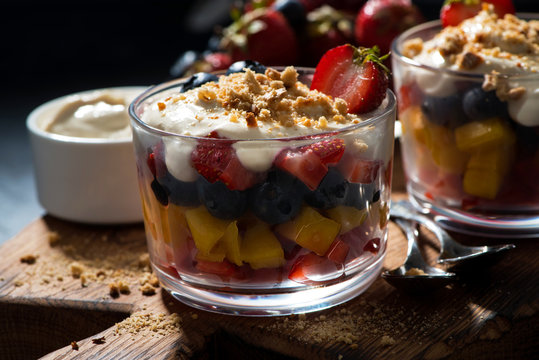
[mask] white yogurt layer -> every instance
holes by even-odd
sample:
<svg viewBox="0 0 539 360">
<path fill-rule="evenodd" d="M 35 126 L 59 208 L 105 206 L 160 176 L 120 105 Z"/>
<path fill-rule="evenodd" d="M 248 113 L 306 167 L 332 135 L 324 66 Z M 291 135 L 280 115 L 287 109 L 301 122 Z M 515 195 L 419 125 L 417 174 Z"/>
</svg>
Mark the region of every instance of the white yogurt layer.
<svg viewBox="0 0 539 360">
<path fill-rule="evenodd" d="M 99 138 L 122 139 L 131 137 L 130 121 L 127 110 L 130 103 L 143 89 L 133 89 L 119 88 L 115 89 L 97 90 L 92 92 L 73 95 L 67 97 L 59 107 L 56 113 L 44 126 L 45 131 L 65 136 L 87 138 Z"/>
<path fill-rule="evenodd" d="M 482 11 L 474 17 L 466 20 L 457 26 L 445 28 L 432 39 L 419 44 L 412 41 L 405 45 L 404 54 L 423 64 L 436 68 L 443 68 L 457 71 L 482 74 L 490 74 L 494 72 L 509 76 L 508 85 L 512 88 L 522 87 L 525 91 L 519 98 L 507 99 L 510 114 L 514 120 L 525 126 L 539 126 L 539 57 L 539 20 L 524 21 L 509 13 L 502 19 L 498 18 L 491 6 L 485 6 Z M 419 86 L 428 94 L 434 96 L 446 96 L 456 91 L 455 81 L 450 75 L 436 73 L 426 70 L 422 70 L 415 74 Z"/>
<path fill-rule="evenodd" d="M 280 73 L 270 68 L 265 74 L 256 74 L 249 70 L 245 72 L 220 77 L 219 82 L 210 82 L 184 93 L 169 93 L 146 109 L 140 119 L 151 126 L 174 134 L 204 137 L 215 131 L 220 137 L 238 140 L 277 139 L 309 135 L 341 129 L 363 121 L 358 115 L 347 113 L 346 104 L 342 99 L 334 99 L 317 91 L 310 91 L 308 87 L 297 80 L 298 73 L 291 67 Z M 286 141 L 264 141 L 263 145 L 256 141 L 239 141 L 233 144 L 237 155 L 243 166 L 252 171 L 265 171 L 270 168 L 277 153 L 287 146 Z M 196 143 L 188 141 L 165 140 L 166 163 L 170 173 L 182 181 L 190 181 L 196 177 L 196 172 L 191 166 L 190 154 Z"/>
</svg>

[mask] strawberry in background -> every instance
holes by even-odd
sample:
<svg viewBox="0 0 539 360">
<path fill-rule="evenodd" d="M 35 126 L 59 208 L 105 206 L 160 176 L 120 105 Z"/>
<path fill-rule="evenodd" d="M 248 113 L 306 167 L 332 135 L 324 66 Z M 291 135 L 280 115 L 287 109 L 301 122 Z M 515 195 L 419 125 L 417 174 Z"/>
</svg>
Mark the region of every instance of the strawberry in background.
<svg viewBox="0 0 539 360">
<path fill-rule="evenodd" d="M 452 26 L 457 26 L 461 21 L 474 16 L 480 11 L 482 7 L 481 2 L 492 4 L 497 15 L 501 18 L 507 13 L 514 14 L 515 10 L 512 0 L 446 0 L 440 11 L 440 17 L 443 27 Z"/>
<path fill-rule="evenodd" d="M 358 13 L 355 23 L 355 36 L 357 44 L 361 46 L 370 47 L 377 45 L 383 54 L 389 52 L 391 43 L 395 37 L 407 29 L 424 21 L 423 17 L 417 8 L 412 4 L 410 0 L 368 0 Z"/>
<path fill-rule="evenodd" d="M 223 30 L 223 37 L 221 41 L 221 48 L 230 54 L 233 62 L 248 59 L 257 61 L 266 65 L 287 65 L 295 63 L 298 58 L 298 47 L 296 35 L 294 31 L 282 13 L 270 7 L 261 7 L 243 14 L 229 26 Z"/>
<path fill-rule="evenodd" d="M 304 29 L 304 35 L 302 43 L 302 65 L 307 66 L 315 66 L 326 51 L 343 44 L 354 42 L 353 31 L 353 17 L 343 12 L 337 10 L 327 5 L 325 5 L 312 11 L 307 14 L 307 22 Z"/>
</svg>

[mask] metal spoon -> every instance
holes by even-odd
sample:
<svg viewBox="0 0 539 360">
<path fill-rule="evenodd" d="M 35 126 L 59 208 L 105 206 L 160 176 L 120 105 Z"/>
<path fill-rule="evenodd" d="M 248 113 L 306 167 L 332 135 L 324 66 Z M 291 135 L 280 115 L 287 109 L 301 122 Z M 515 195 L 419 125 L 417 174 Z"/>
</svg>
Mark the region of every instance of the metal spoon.
<svg viewBox="0 0 539 360">
<path fill-rule="evenodd" d="M 442 228 L 433 220 L 417 211 L 409 201 L 404 200 L 391 204 L 390 211 L 391 217 L 416 221 L 424 226 L 434 233 L 440 242 L 441 250 L 437 262 L 442 264 L 446 264 L 450 267 L 455 268 L 464 269 L 472 265 L 476 268 L 492 264 L 497 261 L 509 250 L 515 248 L 515 244 L 510 244 L 487 246 L 466 246 L 459 243 L 455 240 Z"/>
<path fill-rule="evenodd" d="M 417 223 L 413 221 L 409 221 L 397 218 L 395 221 L 405 233 L 408 244 L 407 256 L 403 265 L 396 269 L 383 272 L 382 276 L 387 282 L 396 287 L 411 292 L 423 292 L 435 290 L 451 283 L 456 279 L 456 274 L 447 272 L 437 268 L 429 266 L 425 261 L 417 245 L 417 235 L 418 237 Z"/>
</svg>

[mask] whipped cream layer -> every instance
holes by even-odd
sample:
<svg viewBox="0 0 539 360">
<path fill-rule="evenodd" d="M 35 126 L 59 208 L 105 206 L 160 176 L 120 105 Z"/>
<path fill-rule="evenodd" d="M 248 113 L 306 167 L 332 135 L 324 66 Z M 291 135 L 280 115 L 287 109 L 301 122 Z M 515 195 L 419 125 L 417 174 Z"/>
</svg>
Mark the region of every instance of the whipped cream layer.
<svg viewBox="0 0 539 360">
<path fill-rule="evenodd" d="M 484 4 L 482 11 L 475 16 L 462 22 L 458 26 L 445 28 L 431 39 L 425 42 L 419 39 L 412 39 L 405 43 L 403 51 L 404 55 L 430 67 L 449 69 L 455 71 L 499 76 L 497 92 L 500 98 L 508 103 L 509 112 L 514 120 L 525 126 L 539 126 L 539 50 L 539 20 L 523 21 L 510 13 L 499 19 L 491 5 Z M 434 96 L 446 96 L 457 91 L 454 80 L 451 75 L 435 73 L 427 70 L 420 70 L 416 75 L 418 85 L 428 94 Z M 508 94 L 511 89 L 518 89 L 513 97 Z"/>
<path fill-rule="evenodd" d="M 335 99 L 317 91 L 312 91 L 304 84 L 298 81 L 298 73 L 292 66 L 280 72 L 270 68 L 263 74 L 257 74 L 247 69 L 243 72 L 220 77 L 218 82 L 210 82 L 184 93 L 169 92 L 146 109 L 140 119 L 152 127 L 176 134 L 190 136 L 205 137 L 212 133 L 224 138 L 239 140 L 277 139 L 264 141 L 263 145 L 256 141 L 237 141 L 234 145 L 238 158 L 247 169 L 254 171 L 264 171 L 270 168 L 277 153 L 289 145 L 279 139 L 309 135 L 341 129 L 361 122 L 362 118 L 354 114 L 348 114 L 346 102 L 341 99 Z M 183 181 L 193 181 L 196 177 L 196 172 L 191 166 L 190 154 L 196 142 L 165 137 L 165 156 L 167 167 L 172 175 Z"/>
</svg>

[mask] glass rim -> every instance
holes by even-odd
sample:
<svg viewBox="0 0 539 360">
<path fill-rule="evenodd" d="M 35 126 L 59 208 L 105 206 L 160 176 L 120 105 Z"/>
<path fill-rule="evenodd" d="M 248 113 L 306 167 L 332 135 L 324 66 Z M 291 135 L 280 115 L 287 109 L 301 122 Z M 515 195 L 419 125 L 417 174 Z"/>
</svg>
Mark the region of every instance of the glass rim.
<svg viewBox="0 0 539 360">
<path fill-rule="evenodd" d="M 193 140 L 206 140 L 210 139 L 216 142 L 228 142 L 232 141 L 237 142 L 257 142 L 280 141 L 292 141 L 314 139 L 331 137 L 340 134 L 351 132 L 361 128 L 367 128 L 378 123 L 383 121 L 392 111 L 396 112 L 396 107 L 397 101 L 394 93 L 388 87 L 386 94 L 387 103 L 381 111 L 377 109 L 365 114 L 369 114 L 379 111 L 375 116 L 369 117 L 365 120 L 355 124 L 340 128 L 306 135 L 301 135 L 290 137 L 253 138 L 247 139 L 225 138 L 209 138 L 206 136 L 196 136 L 179 134 L 159 129 L 151 126 L 146 123 L 137 115 L 135 110 L 142 104 L 151 97 L 155 95 L 175 88 L 188 79 L 188 77 L 183 77 L 158 84 L 150 87 L 136 97 L 130 104 L 128 109 L 128 113 L 131 119 L 131 124 L 135 123 L 146 131 L 159 136 L 174 137 Z M 314 68 L 302 67 L 293 66 L 296 70 L 305 72 L 312 71 L 314 74 Z M 272 66 L 271 68 L 281 71 L 287 67 L 281 66 Z M 221 75 L 225 74 L 226 70 L 211 72 L 212 74 Z"/>
<path fill-rule="evenodd" d="M 422 64 L 417 61 L 402 54 L 400 48 L 404 41 L 412 38 L 412 35 L 430 29 L 441 28 L 441 20 L 433 20 L 415 26 L 401 33 L 398 37 L 394 39 L 391 45 L 391 51 L 392 57 L 399 61 L 423 70 L 471 79 L 483 80 L 485 73 L 475 73 L 449 69 L 447 68 L 439 68 L 424 64 Z M 507 74 L 502 73 L 498 76 L 507 79 L 537 80 L 539 76 L 539 72 L 535 73 Z M 539 19 L 539 13 L 528 13 L 517 13 L 516 16 L 526 20 Z"/>
</svg>

